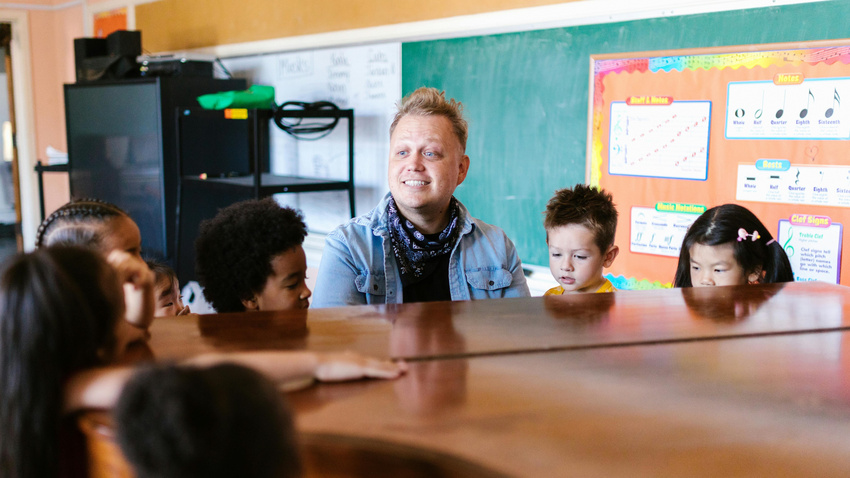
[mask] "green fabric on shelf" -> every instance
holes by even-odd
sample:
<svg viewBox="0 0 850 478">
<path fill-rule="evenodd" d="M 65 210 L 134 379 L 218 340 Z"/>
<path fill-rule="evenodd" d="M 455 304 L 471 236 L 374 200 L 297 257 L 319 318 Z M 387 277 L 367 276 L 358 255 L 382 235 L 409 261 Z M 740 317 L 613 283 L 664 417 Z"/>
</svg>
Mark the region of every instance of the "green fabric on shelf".
<svg viewBox="0 0 850 478">
<path fill-rule="evenodd" d="M 253 85 L 248 90 L 234 91 L 227 91 L 199 96 L 197 99 L 201 107 L 205 109 L 218 110 L 229 108 L 271 108 L 274 104 L 275 91 L 273 86 Z"/>
</svg>

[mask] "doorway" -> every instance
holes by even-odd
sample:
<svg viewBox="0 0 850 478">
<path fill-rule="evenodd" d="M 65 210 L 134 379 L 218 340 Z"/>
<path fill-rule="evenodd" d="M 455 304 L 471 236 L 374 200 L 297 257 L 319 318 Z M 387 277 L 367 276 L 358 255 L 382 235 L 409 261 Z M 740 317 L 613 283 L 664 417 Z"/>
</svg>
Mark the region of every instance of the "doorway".
<svg viewBox="0 0 850 478">
<path fill-rule="evenodd" d="M 17 167 L 14 140 L 14 118 L 12 94 L 10 43 L 12 36 L 10 23 L 0 23 L 0 85 L 0 259 L 4 259 L 21 249 L 20 224 L 20 210 L 18 206 L 20 199 L 18 188 Z"/>
</svg>

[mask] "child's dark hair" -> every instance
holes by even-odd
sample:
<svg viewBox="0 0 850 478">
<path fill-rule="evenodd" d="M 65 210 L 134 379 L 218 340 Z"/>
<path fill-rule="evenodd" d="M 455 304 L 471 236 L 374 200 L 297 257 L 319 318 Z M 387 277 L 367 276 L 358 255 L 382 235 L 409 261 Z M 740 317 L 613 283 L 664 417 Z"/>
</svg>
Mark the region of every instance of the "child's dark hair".
<svg viewBox="0 0 850 478">
<path fill-rule="evenodd" d="M 276 388 L 263 376 L 254 370 L 234 364 L 224 364 L 208 368 L 179 367 L 174 365 L 156 366 L 141 369 L 125 385 L 114 412 L 118 443 L 139 478 L 205 478 L 226 477 L 271 478 L 300 476 L 300 463 L 291 416 Z"/>
<path fill-rule="evenodd" d="M 165 289 L 169 291 L 173 288 L 175 284 L 179 285 L 176 273 L 172 267 L 162 261 L 154 259 L 148 259 L 144 261 L 155 275 L 155 285 L 158 286 L 162 284 L 166 286 Z"/>
<path fill-rule="evenodd" d="M 91 198 L 85 198 L 70 201 L 51 213 L 39 226 L 36 236 L 36 248 L 51 245 L 87 245 L 93 247 L 98 247 L 101 239 L 96 226 L 112 218 L 122 216 L 129 217 L 127 213 L 117 206 L 102 200 Z"/>
<path fill-rule="evenodd" d="M 784 250 L 758 218 L 746 208 L 735 204 L 725 204 L 707 210 L 690 226 L 683 241 L 673 287 L 692 287 L 690 270 L 691 266 L 690 250 L 694 244 L 713 246 L 731 243 L 734 249 L 734 258 L 748 275 L 761 269 L 763 276 L 761 282 L 767 283 L 790 282 L 794 280 L 791 265 Z M 750 236 L 739 239 L 739 229 L 745 230 Z M 756 233 L 757 239 L 753 240 L 752 233 Z"/>
<path fill-rule="evenodd" d="M 245 311 L 242 300 L 249 300 L 263 289 L 268 277 L 273 273 L 271 262 L 273 257 L 302 244 L 307 234 L 306 226 L 300 213 L 293 209 L 281 206 L 271 197 L 260 200 L 250 200 L 237 203 L 222 209 L 214 218 L 201 222 L 199 235 L 195 243 L 196 253 L 196 274 L 207 301 L 220 313 Z"/>
<path fill-rule="evenodd" d="M 103 356 L 110 353 L 115 345 L 115 325 L 124 313 L 123 295 L 115 272 L 97 252 L 85 248 L 57 246 L 44 248 L 29 254 L 18 254 L 9 262 L 0 279 L 0 401 L 0 474 L 22 478 L 59 476 L 60 435 L 64 385 L 69 376 L 78 371 L 103 364 Z"/>
<path fill-rule="evenodd" d="M 618 217 L 618 213 L 614 204 L 612 195 L 603 190 L 581 184 L 577 184 L 574 188 L 567 188 L 556 191 L 554 195 L 548 202 L 545 213 L 544 226 L 547 231 L 547 240 L 549 230 L 559 227 L 574 224 L 582 225 L 593 232 L 596 244 L 603 255 L 614 242 Z"/>
</svg>

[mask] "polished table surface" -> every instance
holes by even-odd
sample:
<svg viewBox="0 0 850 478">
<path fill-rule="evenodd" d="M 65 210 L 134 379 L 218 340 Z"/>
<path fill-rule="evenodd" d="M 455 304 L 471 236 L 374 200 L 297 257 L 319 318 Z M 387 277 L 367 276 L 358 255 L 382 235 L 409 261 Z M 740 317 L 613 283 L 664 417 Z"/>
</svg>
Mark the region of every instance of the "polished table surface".
<svg viewBox="0 0 850 478">
<path fill-rule="evenodd" d="M 647 346 L 411 362 L 409 374 L 395 381 L 324 385 L 289 394 L 301 431 L 378 439 L 453 455 L 510 476 L 644 477 L 719 476 L 847 476 L 850 463 L 850 359 L 840 356 L 841 345 L 850 345 L 848 333 L 832 332 L 713 341 L 670 343 Z"/>
<path fill-rule="evenodd" d="M 453 461 L 463 472 L 412 474 L 418 476 L 837 476 L 850 470 L 850 332 L 850 288 L 818 283 L 625 292 L 471 302 L 370 306 L 275 313 L 228 314 L 160 319 L 153 325 L 151 347 L 157 359 L 180 359 L 208 351 L 283 349 L 335 350 L 349 349 L 381 357 L 406 358 L 411 369 L 396 381 L 367 380 L 336 384 L 321 384 L 287 394 L 304 441 L 328 444 L 340 439 L 349 445 L 347 451 L 308 459 L 331 462 L 352 454 L 352 447 L 444 463 Z M 354 476 L 381 476 L 358 470 L 346 472 Z"/>
<path fill-rule="evenodd" d="M 850 325 L 850 288 L 822 283 L 792 283 L 736 287 L 699 288 L 617 292 L 613 294 L 579 294 L 551 297 L 375 306 L 362 306 L 269 313 L 225 314 L 157 319 L 152 328 L 152 347 L 160 357 L 179 359 L 205 352 L 268 349 L 351 350 L 383 358 L 426 359 L 550 350 L 570 350 L 588 348 L 848 329 Z"/>
</svg>

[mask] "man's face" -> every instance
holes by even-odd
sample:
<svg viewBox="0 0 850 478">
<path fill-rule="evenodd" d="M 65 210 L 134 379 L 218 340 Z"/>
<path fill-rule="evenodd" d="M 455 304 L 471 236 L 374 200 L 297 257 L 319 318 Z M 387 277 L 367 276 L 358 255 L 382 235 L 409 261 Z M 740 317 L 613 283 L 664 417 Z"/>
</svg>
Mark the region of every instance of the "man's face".
<svg viewBox="0 0 850 478">
<path fill-rule="evenodd" d="M 398 123 L 391 137 L 388 173 L 389 188 L 401 214 L 415 222 L 419 218 L 430 218 L 441 217 L 446 212 L 455 188 L 465 180 L 469 165 L 469 158 L 465 154 L 449 120 L 442 116 L 420 116 L 410 115 L 402 118 Z"/>
</svg>

